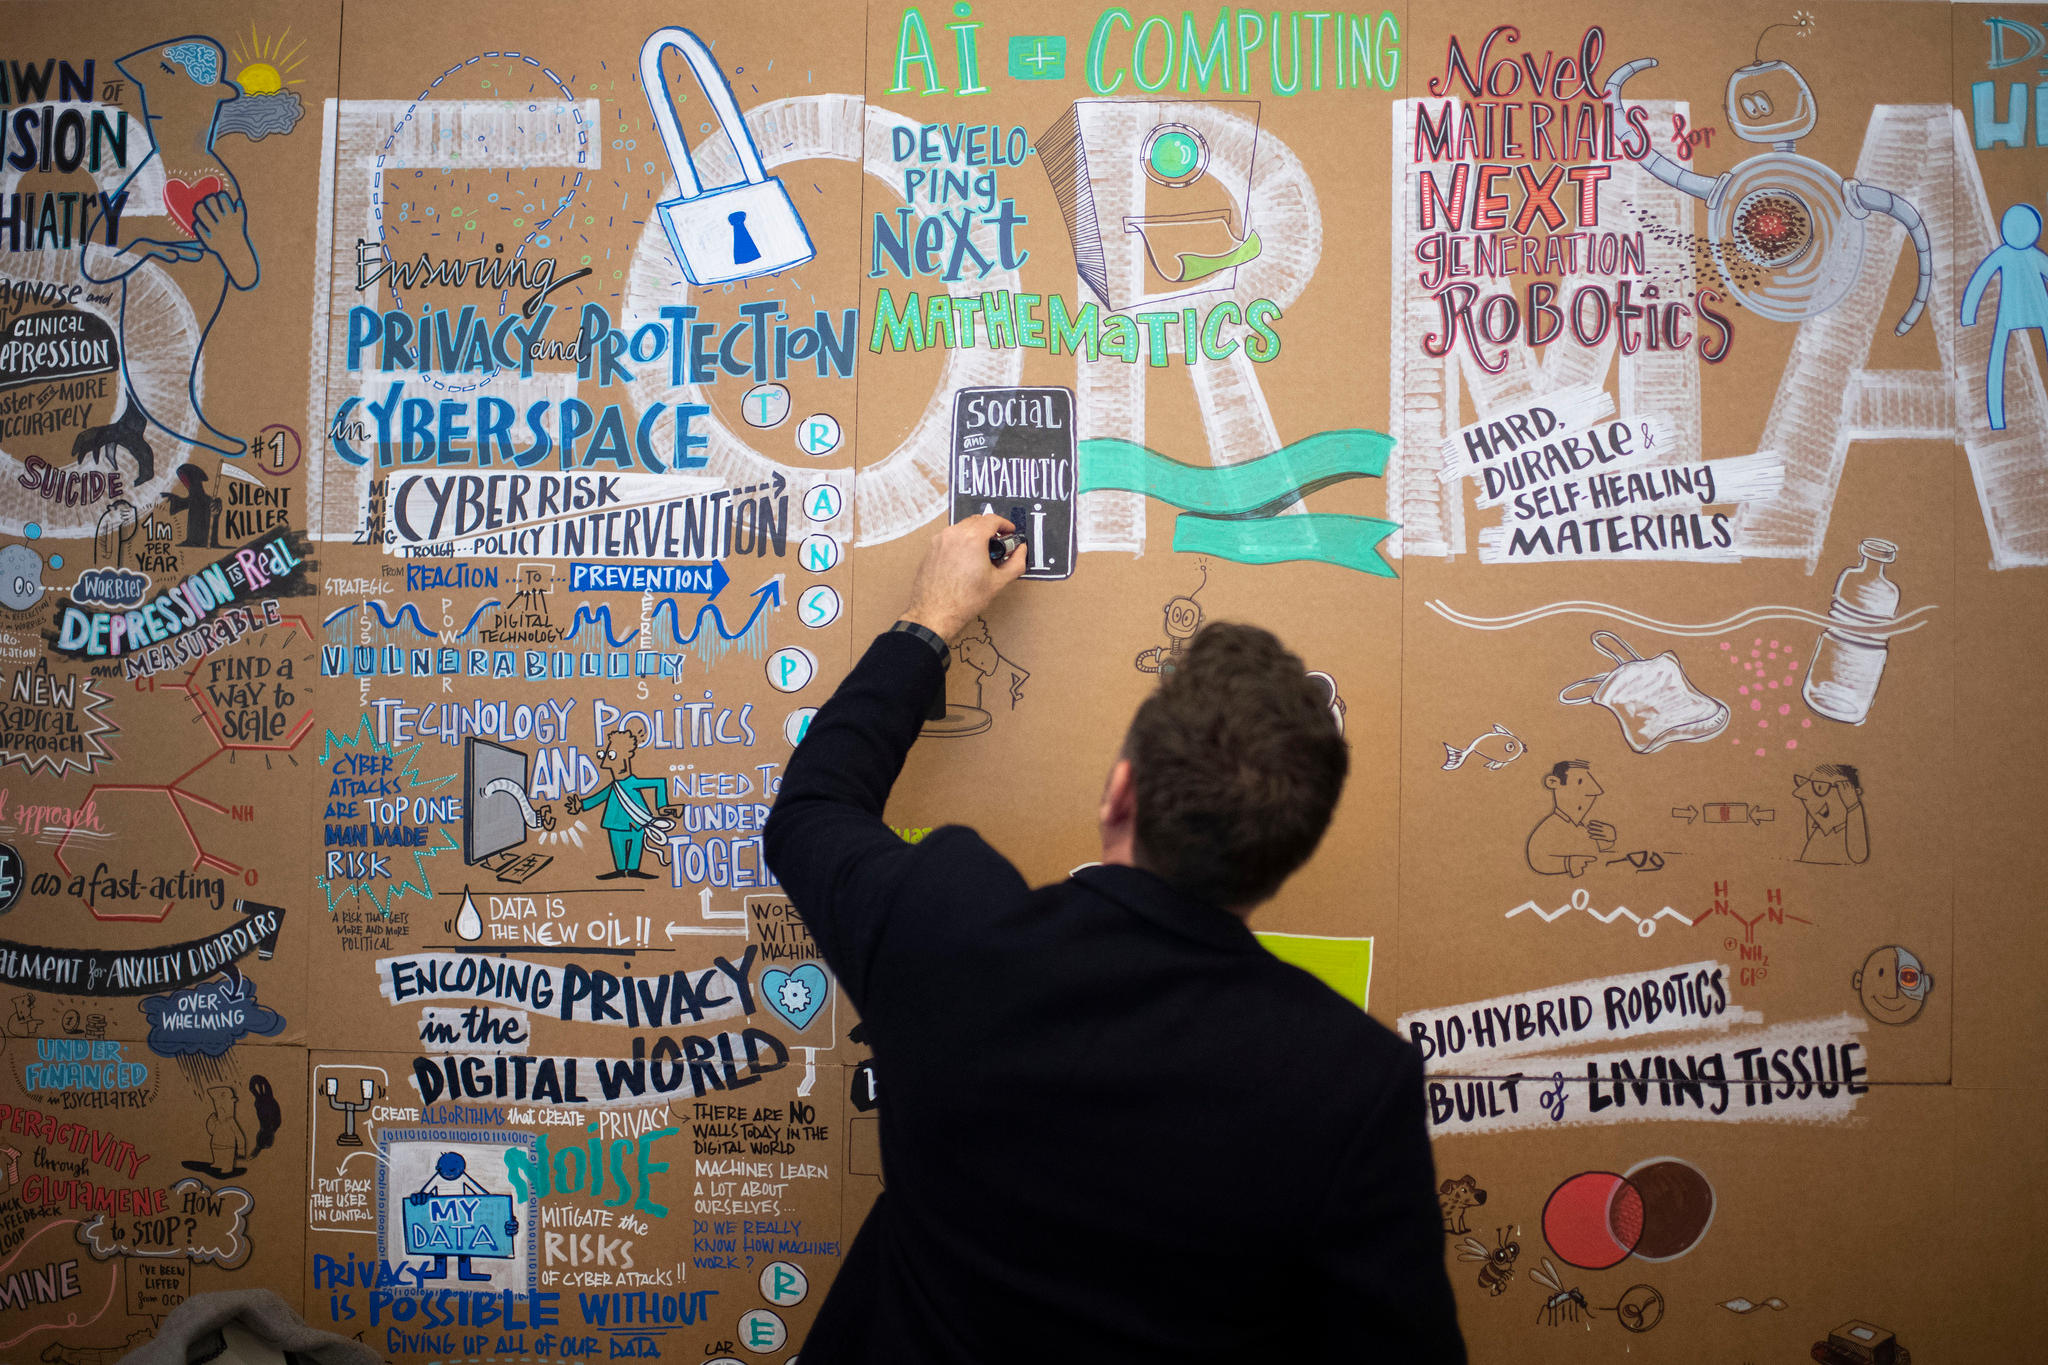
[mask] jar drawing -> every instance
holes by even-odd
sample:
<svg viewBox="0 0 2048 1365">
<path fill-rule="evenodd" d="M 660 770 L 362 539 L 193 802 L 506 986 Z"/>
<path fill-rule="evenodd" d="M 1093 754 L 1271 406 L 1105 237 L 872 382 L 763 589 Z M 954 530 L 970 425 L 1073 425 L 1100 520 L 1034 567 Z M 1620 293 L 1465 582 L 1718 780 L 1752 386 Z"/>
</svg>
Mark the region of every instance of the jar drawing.
<svg viewBox="0 0 2048 1365">
<path fill-rule="evenodd" d="M 1888 648 L 1885 629 L 1897 614 L 1900 593 L 1896 584 L 1886 577 L 1885 568 L 1897 556 L 1897 545 L 1874 537 L 1860 542 L 1860 563 L 1845 570 L 1837 580 L 1829 612 L 1832 624 L 1822 633 L 1802 687 L 1803 699 L 1816 714 L 1845 724 L 1860 725 L 1866 720 L 1887 660 Z"/>
</svg>

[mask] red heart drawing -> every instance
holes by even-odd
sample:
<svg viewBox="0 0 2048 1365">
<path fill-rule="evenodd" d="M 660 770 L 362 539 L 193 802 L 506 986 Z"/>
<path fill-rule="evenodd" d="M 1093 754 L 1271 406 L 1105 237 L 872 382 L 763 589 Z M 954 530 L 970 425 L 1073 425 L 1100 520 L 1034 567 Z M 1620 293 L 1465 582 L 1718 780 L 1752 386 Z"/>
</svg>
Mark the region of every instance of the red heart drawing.
<svg viewBox="0 0 2048 1365">
<path fill-rule="evenodd" d="M 193 233 L 193 215 L 197 204 L 209 195 L 223 191 L 227 187 L 218 175 L 208 175 L 193 183 L 178 179 L 166 179 L 164 193 L 165 208 L 170 215 L 187 234 Z"/>
</svg>

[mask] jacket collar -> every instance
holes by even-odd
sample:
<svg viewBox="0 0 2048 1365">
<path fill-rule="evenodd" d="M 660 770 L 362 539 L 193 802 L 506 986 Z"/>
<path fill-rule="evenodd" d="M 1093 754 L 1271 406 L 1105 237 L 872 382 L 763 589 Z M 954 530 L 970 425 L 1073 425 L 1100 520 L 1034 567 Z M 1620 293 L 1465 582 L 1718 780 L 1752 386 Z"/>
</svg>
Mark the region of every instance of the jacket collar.
<svg viewBox="0 0 2048 1365">
<path fill-rule="evenodd" d="M 1226 949 L 1257 949 L 1257 941 L 1241 916 L 1180 891 L 1154 873 L 1129 865 L 1094 865 L 1075 872 L 1071 879 L 1171 933 Z"/>
</svg>

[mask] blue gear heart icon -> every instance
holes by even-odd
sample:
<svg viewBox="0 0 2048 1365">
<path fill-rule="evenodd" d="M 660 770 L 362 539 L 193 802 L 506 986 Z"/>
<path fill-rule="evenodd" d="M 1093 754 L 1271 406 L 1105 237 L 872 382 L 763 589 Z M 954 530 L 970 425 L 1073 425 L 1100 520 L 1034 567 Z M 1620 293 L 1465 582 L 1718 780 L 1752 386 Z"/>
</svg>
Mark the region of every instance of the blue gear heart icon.
<svg viewBox="0 0 2048 1365">
<path fill-rule="evenodd" d="M 763 993 L 768 1007 L 798 1030 L 806 1029 L 823 1007 L 829 996 L 830 982 L 824 970 L 814 963 L 804 963 L 790 971 L 769 968 L 762 976 Z"/>
</svg>

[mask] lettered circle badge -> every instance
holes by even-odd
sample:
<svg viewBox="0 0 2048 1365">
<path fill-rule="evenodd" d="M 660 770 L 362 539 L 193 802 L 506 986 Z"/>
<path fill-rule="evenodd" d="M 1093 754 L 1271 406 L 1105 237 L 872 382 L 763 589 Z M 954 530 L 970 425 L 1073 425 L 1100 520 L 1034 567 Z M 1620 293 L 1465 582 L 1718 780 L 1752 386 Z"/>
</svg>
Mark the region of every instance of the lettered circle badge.
<svg viewBox="0 0 2048 1365">
<path fill-rule="evenodd" d="M 805 515 L 815 522 L 831 521 L 843 508 L 843 495 L 838 487 L 829 483 L 822 483 L 815 486 L 806 494 L 804 506 Z"/>
<path fill-rule="evenodd" d="M 787 1338 L 786 1326 L 780 1316 L 766 1308 L 751 1310 L 741 1317 L 739 1323 L 740 1342 L 748 1350 L 759 1353 L 771 1352 L 779 1348 Z"/>
<path fill-rule="evenodd" d="M 792 711 L 785 719 L 783 730 L 786 741 L 793 747 L 799 744 L 806 735 L 811 722 L 818 709 L 814 707 L 805 707 Z"/>
<path fill-rule="evenodd" d="M 759 1281 L 762 1294 L 771 1303 L 781 1307 L 793 1306 L 802 1302 L 808 1293 L 808 1282 L 805 1273 L 794 1264 L 780 1260 L 769 1263 L 763 1270 Z"/>
<path fill-rule="evenodd" d="M 795 438 L 798 448 L 810 456 L 819 457 L 832 453 L 840 444 L 841 436 L 840 424 L 830 414 L 816 413 L 804 419 L 796 427 Z"/>
<path fill-rule="evenodd" d="M 821 531 L 806 537 L 799 546 L 799 560 L 807 570 L 816 573 L 826 572 L 837 566 L 840 556 L 840 546 L 835 538 Z"/>
<path fill-rule="evenodd" d="M 748 390 L 741 401 L 743 419 L 751 426 L 758 428 L 772 428 L 787 418 L 791 404 L 790 392 L 780 384 L 769 383 L 757 385 Z"/>
<path fill-rule="evenodd" d="M 838 618 L 841 610 L 841 601 L 835 590 L 828 585 L 820 584 L 807 589 L 798 599 L 798 614 L 804 625 L 814 629 L 819 629 L 829 625 Z"/>
<path fill-rule="evenodd" d="M 774 652 L 767 661 L 766 674 L 771 685 L 781 692 L 798 692 L 811 681 L 816 672 L 816 658 L 802 647 L 788 646 Z"/>
</svg>

